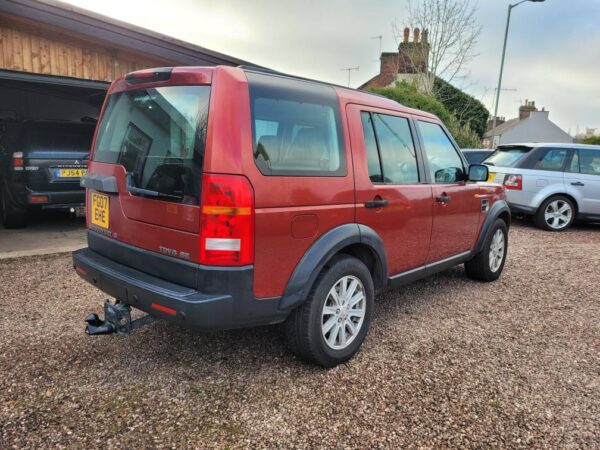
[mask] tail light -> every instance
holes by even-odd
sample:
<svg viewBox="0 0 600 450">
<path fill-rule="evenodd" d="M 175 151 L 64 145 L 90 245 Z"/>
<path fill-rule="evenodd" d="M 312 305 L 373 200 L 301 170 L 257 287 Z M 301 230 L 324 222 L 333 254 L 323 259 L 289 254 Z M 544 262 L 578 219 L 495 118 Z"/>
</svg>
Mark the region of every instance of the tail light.
<svg viewBox="0 0 600 450">
<path fill-rule="evenodd" d="M 29 202 L 33 204 L 48 203 L 49 201 L 49 197 L 45 195 L 30 195 L 29 198 Z"/>
<path fill-rule="evenodd" d="M 13 170 L 18 171 L 23 171 L 24 166 L 24 162 L 23 153 L 21 152 L 14 152 L 12 155 L 12 160 Z"/>
<path fill-rule="evenodd" d="M 505 189 L 510 190 L 522 190 L 522 175 L 518 175 L 510 174 L 505 176 L 504 185 Z"/>
<path fill-rule="evenodd" d="M 200 229 L 200 263 L 210 265 L 231 265 L 238 266 L 252 264 L 254 256 L 254 193 L 248 180 L 244 176 L 204 174 L 202 181 Z"/>
</svg>

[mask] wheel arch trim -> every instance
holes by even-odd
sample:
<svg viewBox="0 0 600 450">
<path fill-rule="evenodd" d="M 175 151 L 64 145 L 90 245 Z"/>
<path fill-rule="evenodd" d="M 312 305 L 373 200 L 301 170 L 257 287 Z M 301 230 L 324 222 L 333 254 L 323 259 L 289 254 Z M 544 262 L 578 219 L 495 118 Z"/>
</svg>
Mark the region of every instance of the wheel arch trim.
<svg viewBox="0 0 600 450">
<path fill-rule="evenodd" d="M 387 257 L 382 239 L 374 230 L 365 225 L 353 223 L 338 226 L 326 232 L 313 243 L 305 253 L 296 266 L 288 282 L 279 306 L 280 309 L 287 310 L 295 308 L 305 301 L 319 274 L 330 260 L 348 246 L 359 244 L 369 248 L 376 260 L 374 270 L 374 283 L 376 287 L 384 287 L 387 280 Z"/>
<path fill-rule="evenodd" d="M 507 228 L 510 228 L 511 215 L 510 208 L 505 200 L 497 200 L 491 207 L 487 215 L 481 228 L 479 236 L 475 247 L 474 254 L 476 254 L 482 251 L 485 244 L 492 229 L 494 222 L 503 215 L 508 218 L 507 224 Z"/>
</svg>

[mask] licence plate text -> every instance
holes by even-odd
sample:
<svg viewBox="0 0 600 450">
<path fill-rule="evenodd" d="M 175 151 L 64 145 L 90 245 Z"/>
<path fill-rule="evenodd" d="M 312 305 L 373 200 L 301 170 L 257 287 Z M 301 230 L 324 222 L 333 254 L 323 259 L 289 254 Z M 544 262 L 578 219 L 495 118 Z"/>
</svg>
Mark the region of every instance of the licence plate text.
<svg viewBox="0 0 600 450">
<path fill-rule="evenodd" d="M 87 173 L 87 169 L 74 168 L 68 168 L 66 169 L 59 169 L 58 174 L 59 178 L 79 178 L 86 174 Z"/>
<path fill-rule="evenodd" d="M 103 228 L 108 229 L 109 227 L 109 196 L 99 194 L 92 191 L 91 196 L 91 220 L 92 224 L 96 225 Z"/>
</svg>

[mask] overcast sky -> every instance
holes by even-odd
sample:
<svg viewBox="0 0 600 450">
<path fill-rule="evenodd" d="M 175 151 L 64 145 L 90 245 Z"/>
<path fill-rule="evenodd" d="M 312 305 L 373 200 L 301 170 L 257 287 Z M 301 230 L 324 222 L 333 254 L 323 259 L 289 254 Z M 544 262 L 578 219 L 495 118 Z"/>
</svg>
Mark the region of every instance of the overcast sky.
<svg viewBox="0 0 600 450">
<path fill-rule="evenodd" d="M 351 86 L 355 87 L 378 73 L 379 40 L 370 37 L 382 35 L 382 51 L 396 51 L 391 25 L 395 17 L 401 26 L 406 22 L 407 0 L 320 0 L 316 1 L 246 0 L 67 0 L 72 4 L 255 63 L 281 71 L 342 84 L 347 84 L 347 74 L 342 68 L 359 66 L 361 70 L 352 72 Z M 550 110 L 550 118 L 565 130 L 574 134 L 577 128 L 596 127 L 600 132 L 600 0 L 547 0 L 543 3 L 524 3 L 512 11 L 503 87 L 517 91 L 502 91 L 499 114 L 511 118 L 516 116 L 519 104 L 525 99 L 535 100 L 536 105 Z M 469 78 L 456 84 L 481 100 L 490 110 L 497 81 L 508 0 L 479 0 L 477 14 L 483 30 L 477 48 L 477 57 L 469 64 Z"/>
</svg>

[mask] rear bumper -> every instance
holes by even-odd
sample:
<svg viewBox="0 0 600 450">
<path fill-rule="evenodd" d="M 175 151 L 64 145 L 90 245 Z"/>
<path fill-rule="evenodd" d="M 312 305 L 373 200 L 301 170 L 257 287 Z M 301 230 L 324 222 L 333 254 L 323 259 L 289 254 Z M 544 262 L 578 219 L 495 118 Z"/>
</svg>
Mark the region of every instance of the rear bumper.
<svg viewBox="0 0 600 450">
<path fill-rule="evenodd" d="M 532 215 L 536 213 L 537 209 L 531 206 L 526 205 L 522 205 L 508 202 L 509 207 L 511 211 L 511 213 L 516 214 L 521 214 Z"/>
<path fill-rule="evenodd" d="M 26 194 L 21 198 L 26 205 L 39 206 L 43 208 L 50 208 L 54 209 L 67 208 L 85 205 L 85 190 L 83 189 L 62 191 L 36 191 L 28 188 Z M 39 203 L 35 203 L 30 200 L 35 196 L 48 196 L 48 202 Z"/>
<path fill-rule="evenodd" d="M 238 268 L 212 268 L 198 265 L 198 280 L 211 279 L 207 290 L 195 288 L 172 282 L 136 269 L 108 258 L 89 248 L 74 252 L 73 257 L 74 267 L 80 276 L 107 294 L 123 302 L 157 317 L 163 318 L 189 328 L 200 330 L 217 330 L 269 324 L 282 322 L 287 316 L 289 312 L 278 310 L 280 298 L 264 299 L 255 299 L 252 294 L 253 267 L 249 266 Z M 210 286 L 230 286 L 220 292 L 211 292 Z M 180 262 L 173 259 L 172 263 L 176 265 Z"/>
</svg>

